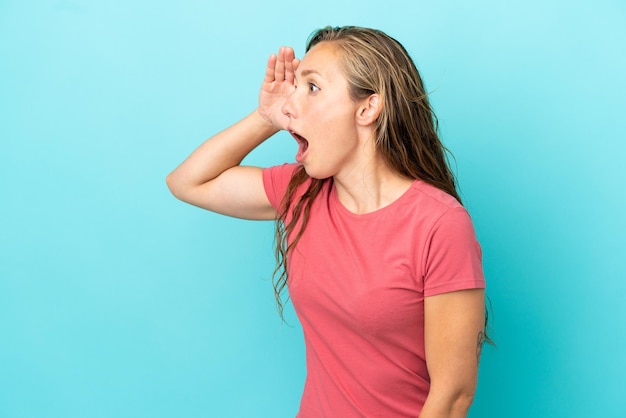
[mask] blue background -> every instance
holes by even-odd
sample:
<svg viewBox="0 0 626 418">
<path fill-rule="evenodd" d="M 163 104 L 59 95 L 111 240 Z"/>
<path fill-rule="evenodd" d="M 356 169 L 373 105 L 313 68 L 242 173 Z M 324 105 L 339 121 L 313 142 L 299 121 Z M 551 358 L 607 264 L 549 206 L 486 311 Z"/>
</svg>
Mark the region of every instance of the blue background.
<svg viewBox="0 0 626 418">
<path fill-rule="evenodd" d="M 626 7 L 624 1 L 370 1 L 260 2 L 109 0 L 0 0 L 0 417 L 291 417 L 296 413 L 304 377 L 304 346 L 292 309 L 286 314 L 291 325 L 281 325 L 274 307 L 270 278 L 274 263 L 272 224 L 224 218 L 181 203 L 168 194 L 164 176 L 203 140 L 253 110 L 267 56 L 283 44 L 292 45 L 301 57 L 307 35 L 320 26 L 353 24 L 380 28 L 401 41 L 412 54 L 425 80 L 440 120 L 443 140 L 455 154 L 462 192 L 484 250 L 484 261 L 493 308 L 492 333 L 499 346 L 485 349 L 477 395 L 470 417 L 626 417 L 626 304 L 624 158 L 626 71 Z M 269 165 L 293 160 L 296 145 L 285 134 L 278 134 L 247 159 L 250 164 Z"/>
</svg>

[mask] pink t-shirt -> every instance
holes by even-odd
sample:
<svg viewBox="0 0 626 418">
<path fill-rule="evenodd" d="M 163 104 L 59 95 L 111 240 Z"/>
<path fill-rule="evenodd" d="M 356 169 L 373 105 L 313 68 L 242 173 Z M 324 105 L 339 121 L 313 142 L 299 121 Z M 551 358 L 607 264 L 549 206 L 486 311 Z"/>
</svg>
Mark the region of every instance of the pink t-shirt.
<svg viewBox="0 0 626 418">
<path fill-rule="evenodd" d="M 424 297 L 464 289 L 485 287 L 481 259 L 481 251 L 468 213 L 452 196 L 422 181 L 416 180 L 404 194 L 390 205 L 374 212 L 358 215 L 349 211 L 341 204 L 331 181 L 327 182 L 312 207 L 308 225 L 300 241 L 288 260 L 289 294 L 303 328 L 306 350 L 307 375 L 298 418 L 336 417 L 417 417 L 429 392 L 429 376 L 427 371 L 424 344 Z M 267 196 L 274 207 L 279 207 L 295 165 L 285 165 L 264 169 L 263 176 Z"/>
</svg>

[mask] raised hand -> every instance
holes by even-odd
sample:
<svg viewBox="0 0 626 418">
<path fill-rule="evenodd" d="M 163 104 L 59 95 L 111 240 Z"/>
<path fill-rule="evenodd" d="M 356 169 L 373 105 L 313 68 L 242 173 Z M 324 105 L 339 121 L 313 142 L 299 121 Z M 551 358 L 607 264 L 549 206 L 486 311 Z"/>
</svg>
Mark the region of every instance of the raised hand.
<svg viewBox="0 0 626 418">
<path fill-rule="evenodd" d="M 290 120 L 286 115 L 282 113 L 282 107 L 288 96 L 293 91 L 294 85 L 294 74 L 300 62 L 295 56 L 293 49 L 290 47 L 281 47 L 277 55 L 273 54 L 269 57 L 264 78 L 259 97 L 259 105 L 258 112 L 261 117 L 278 129 L 286 129 Z"/>
</svg>

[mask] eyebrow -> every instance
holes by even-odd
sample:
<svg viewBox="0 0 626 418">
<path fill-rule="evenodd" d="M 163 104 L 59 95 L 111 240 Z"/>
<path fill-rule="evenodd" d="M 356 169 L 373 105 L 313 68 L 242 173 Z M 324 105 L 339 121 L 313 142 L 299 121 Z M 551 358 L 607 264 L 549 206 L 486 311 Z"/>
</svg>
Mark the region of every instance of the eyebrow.
<svg viewBox="0 0 626 418">
<path fill-rule="evenodd" d="M 311 69 L 306 69 L 302 71 L 300 75 L 303 77 L 308 76 L 306 75 L 314 74 L 321 75 L 318 71 Z"/>
</svg>

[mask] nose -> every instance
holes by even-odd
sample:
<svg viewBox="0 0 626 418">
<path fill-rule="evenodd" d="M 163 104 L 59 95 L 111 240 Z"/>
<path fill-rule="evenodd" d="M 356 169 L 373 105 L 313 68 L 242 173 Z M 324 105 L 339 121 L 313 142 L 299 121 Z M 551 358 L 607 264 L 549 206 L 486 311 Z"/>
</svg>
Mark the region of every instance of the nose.
<svg viewBox="0 0 626 418">
<path fill-rule="evenodd" d="M 291 92 L 288 93 L 284 103 L 283 104 L 281 108 L 282 113 L 287 116 L 291 118 L 296 116 L 294 102 L 294 96 L 296 91 L 295 87 L 293 87 Z"/>
</svg>

